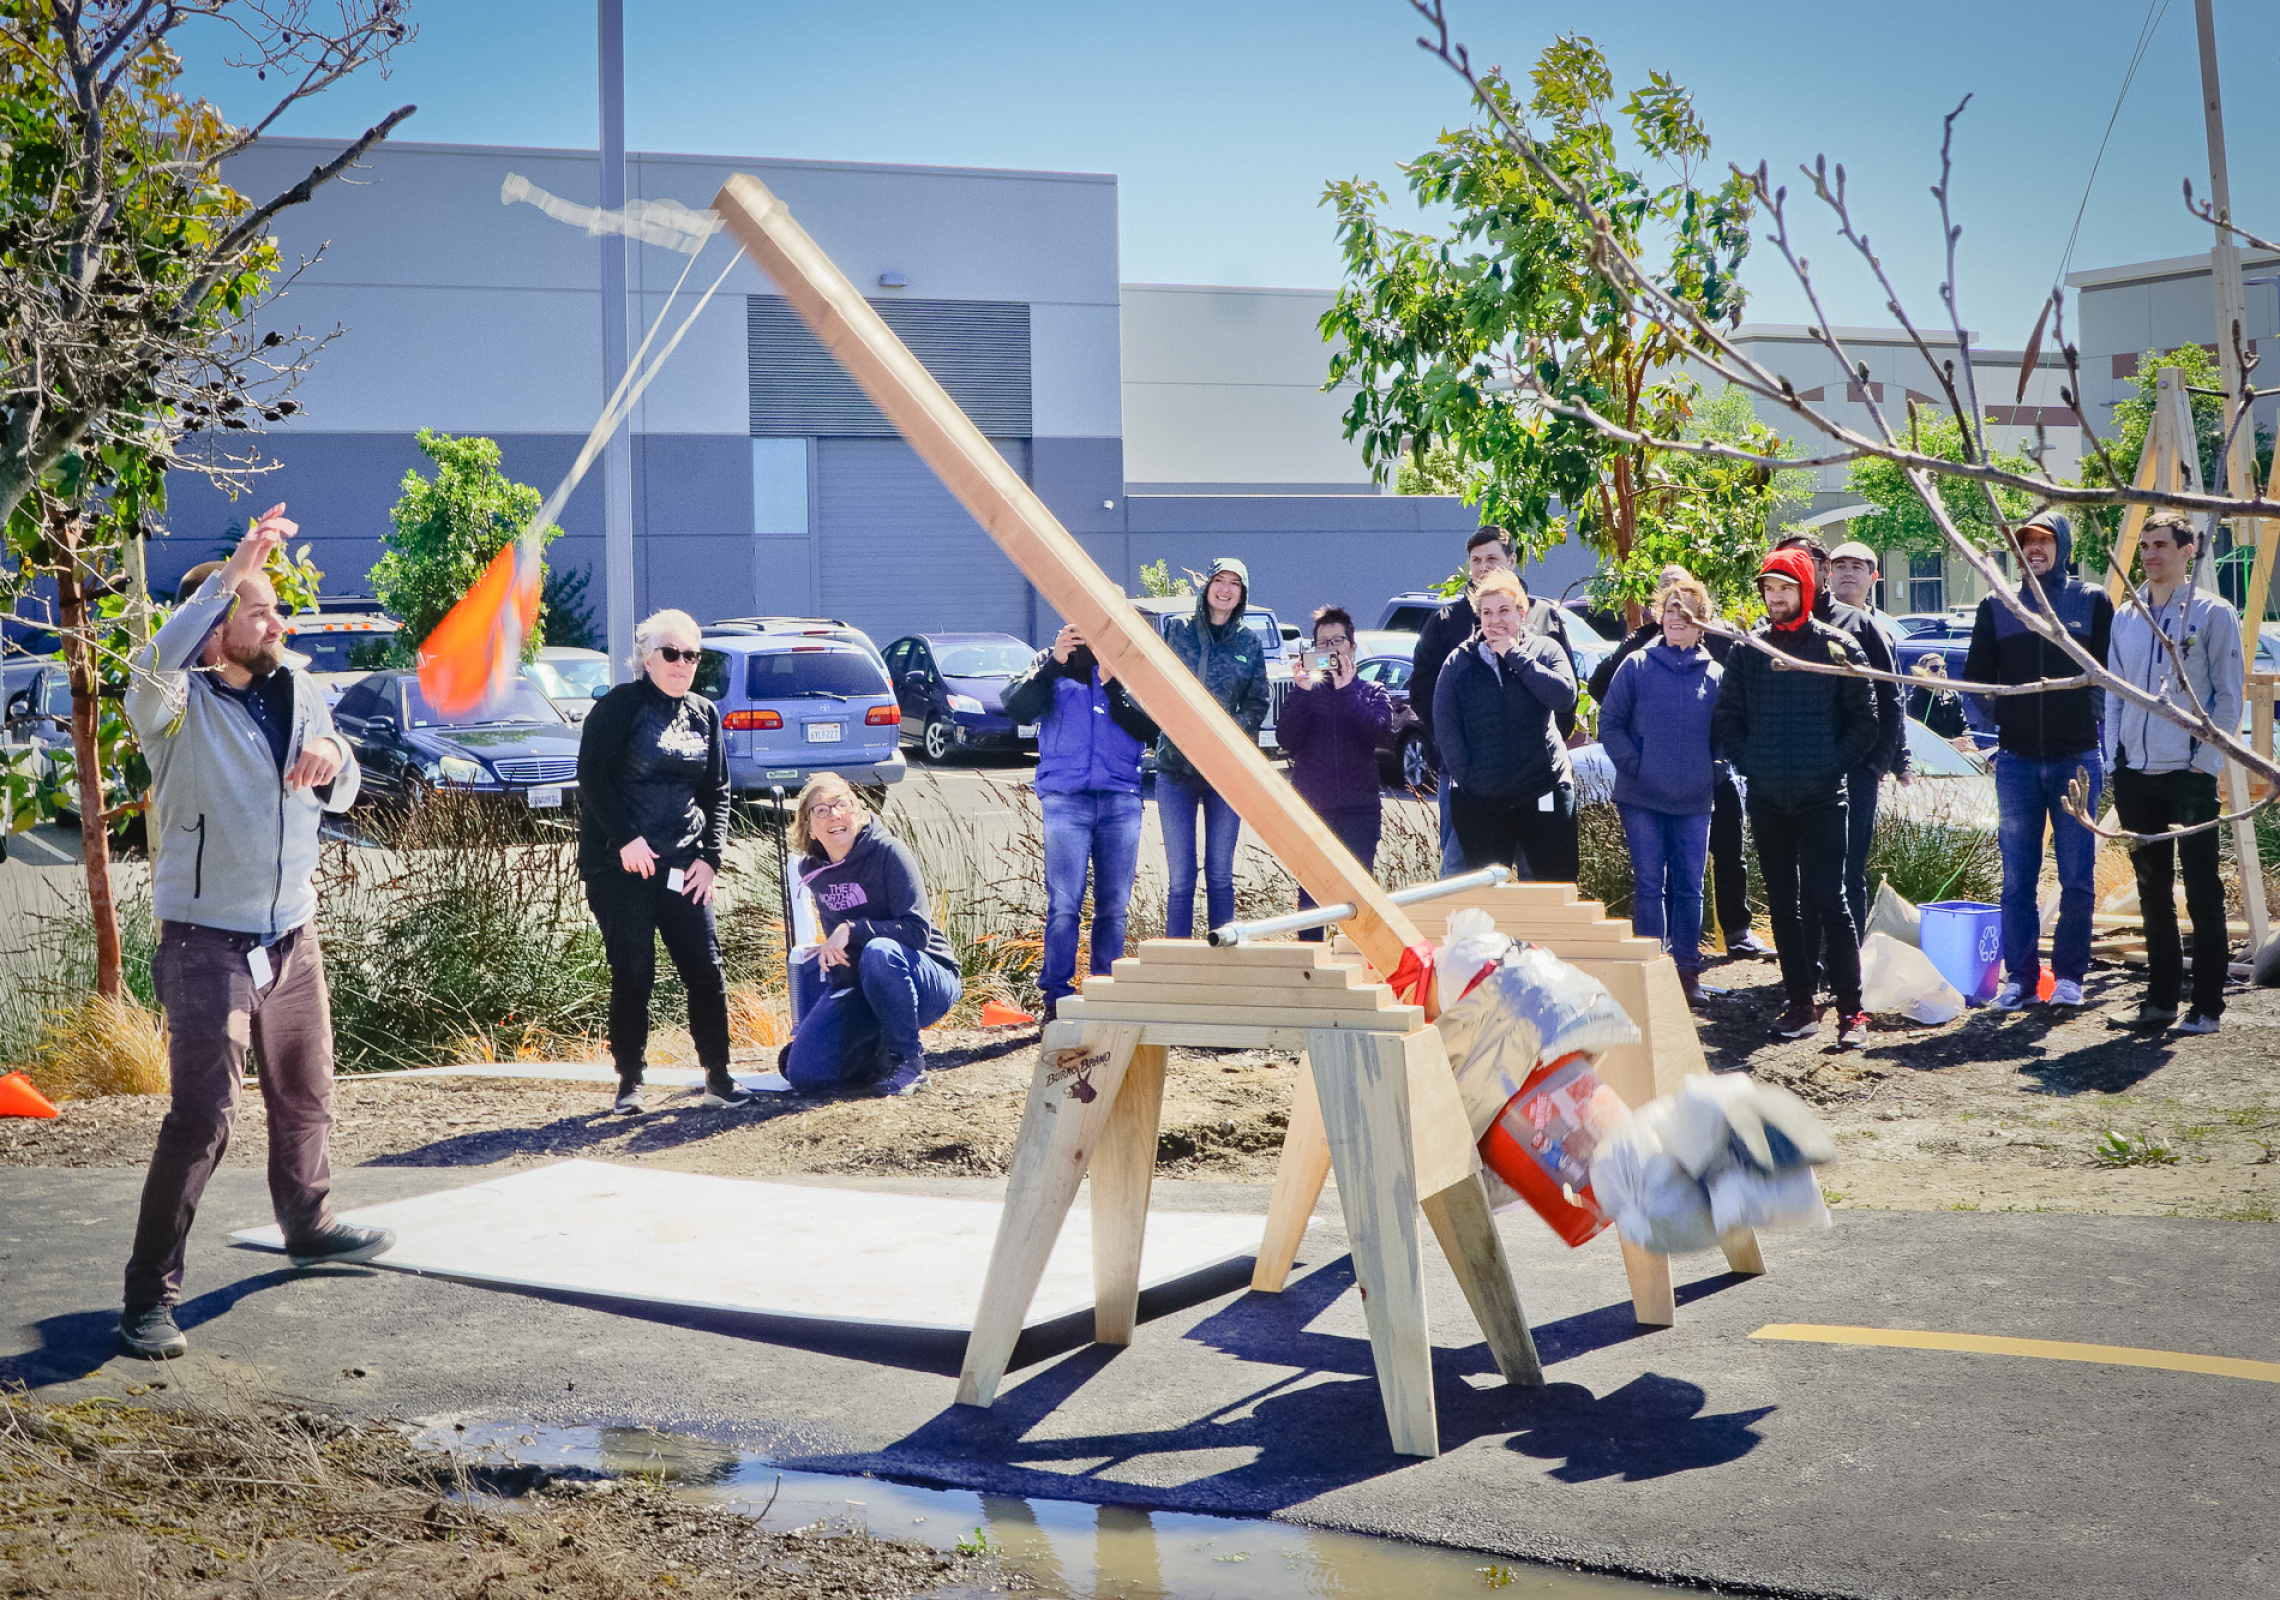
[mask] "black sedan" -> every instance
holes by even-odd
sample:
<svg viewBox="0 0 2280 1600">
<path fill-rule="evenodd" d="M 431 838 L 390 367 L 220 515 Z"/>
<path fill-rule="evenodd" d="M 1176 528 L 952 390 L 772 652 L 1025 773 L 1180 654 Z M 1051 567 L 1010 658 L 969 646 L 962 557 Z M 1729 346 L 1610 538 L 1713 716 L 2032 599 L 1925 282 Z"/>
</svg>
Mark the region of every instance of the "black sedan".
<svg viewBox="0 0 2280 1600">
<path fill-rule="evenodd" d="M 409 810 L 432 792 L 446 789 L 512 797 L 531 811 L 560 810 L 574 790 L 580 734 L 531 681 L 516 679 L 505 705 L 453 717 L 435 710 L 421 693 L 415 672 L 385 671 L 371 674 L 345 692 L 333 711 L 336 727 L 353 747 L 363 771 L 363 792 L 375 800 Z"/>
<path fill-rule="evenodd" d="M 927 762 L 941 764 L 961 752 L 1034 750 L 1037 733 L 1036 725 L 1016 726 L 1001 708 L 1005 687 L 1028 668 L 1036 656 L 1033 646 L 1004 633 L 965 632 L 909 636 L 892 642 L 883 655 L 900 706 L 903 735 L 917 742 Z"/>
<path fill-rule="evenodd" d="M 1436 782 L 1435 767 L 1421 720 L 1410 703 L 1409 687 L 1414 670 L 1412 654 L 1417 635 L 1383 630 L 1365 630 L 1358 635 L 1356 676 L 1385 690 L 1394 710 L 1388 736 L 1378 751 L 1382 775 L 1392 784 L 1415 792 L 1432 793 Z"/>
</svg>

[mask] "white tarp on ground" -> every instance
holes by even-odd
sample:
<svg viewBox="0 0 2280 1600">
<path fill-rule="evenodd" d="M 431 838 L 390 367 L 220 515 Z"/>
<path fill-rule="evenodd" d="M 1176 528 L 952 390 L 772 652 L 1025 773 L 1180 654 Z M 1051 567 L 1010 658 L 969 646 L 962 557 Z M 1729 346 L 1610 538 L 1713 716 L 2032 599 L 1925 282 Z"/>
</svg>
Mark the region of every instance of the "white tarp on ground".
<svg viewBox="0 0 2280 1600">
<path fill-rule="evenodd" d="M 473 1077 L 617 1084 L 615 1067 L 605 1062 L 482 1062 L 398 1070 L 393 1072 L 353 1075 L 359 1077 Z M 702 1088 L 706 1080 L 703 1070 L 695 1067 L 663 1067 L 652 1065 L 645 1069 L 645 1084 L 652 1088 Z M 753 1071 L 731 1071 L 736 1083 L 753 1092 L 788 1092 L 791 1085 L 775 1070 Z"/>
<path fill-rule="evenodd" d="M 766 1182 L 573 1160 L 420 1197 L 348 1211 L 343 1220 L 394 1229 L 399 1242 L 377 1265 L 459 1279 L 714 1310 L 928 1330 L 970 1331 L 1001 1212 L 1000 1203 Z M 1140 1280 L 1143 1288 L 1160 1286 L 1257 1251 L 1265 1219 L 1253 1215 L 1156 1212 L 1149 1217 Z M 1094 1303 L 1089 1212 L 1077 1207 L 1069 1215 L 1028 1315 L 1029 1326 L 1087 1309 Z M 239 1244 L 281 1251 L 282 1233 L 274 1225 L 234 1232 Z"/>
</svg>

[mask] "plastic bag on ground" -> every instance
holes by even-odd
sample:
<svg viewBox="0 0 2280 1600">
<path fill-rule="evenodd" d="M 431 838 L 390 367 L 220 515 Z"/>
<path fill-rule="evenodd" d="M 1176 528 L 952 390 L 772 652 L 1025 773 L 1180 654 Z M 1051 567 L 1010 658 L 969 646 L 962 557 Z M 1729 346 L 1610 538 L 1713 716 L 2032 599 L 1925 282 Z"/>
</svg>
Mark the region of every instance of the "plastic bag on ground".
<svg viewBox="0 0 2280 1600">
<path fill-rule="evenodd" d="M 1864 941 L 1877 932 L 1887 933 L 1899 943 L 1912 947 L 1920 945 L 1920 914 L 1916 906 L 1892 889 L 1887 879 L 1880 879 L 1863 934 Z"/>
<path fill-rule="evenodd" d="M 1885 931 L 1872 932 L 1862 949 L 1862 1003 L 1865 1010 L 1877 1014 L 1899 1013 L 1919 1023 L 1940 1024 L 1954 1020 L 1964 1009 L 1963 997 L 1915 944 L 1902 942 Z"/>
</svg>

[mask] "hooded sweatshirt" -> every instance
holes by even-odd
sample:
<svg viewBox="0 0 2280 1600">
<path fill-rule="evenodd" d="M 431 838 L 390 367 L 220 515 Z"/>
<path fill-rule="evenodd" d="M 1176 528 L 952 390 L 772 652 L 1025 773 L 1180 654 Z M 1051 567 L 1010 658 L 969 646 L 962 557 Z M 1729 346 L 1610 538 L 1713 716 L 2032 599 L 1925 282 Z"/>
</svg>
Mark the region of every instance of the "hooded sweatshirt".
<svg viewBox="0 0 2280 1600">
<path fill-rule="evenodd" d="M 1729 654 L 1712 717 L 1713 749 L 1732 763 L 1748 783 L 1751 807 L 1783 811 L 1801 810 L 1843 798 L 1847 774 L 1867 758 L 1879 739 L 1877 710 L 1869 679 L 1835 673 L 1782 670 L 1756 645 L 1741 644 Z M 1770 554 L 1760 572 L 1783 575 L 1800 584 L 1802 602 L 1796 617 L 1785 625 L 1763 620 L 1752 634 L 1777 652 L 1803 660 L 1866 667 L 1866 658 L 1852 637 L 1812 616 L 1816 587 L 1811 560 L 1803 551 L 1789 550 Z"/>
<path fill-rule="evenodd" d="M 1683 652 L 1659 640 L 1625 658 L 1610 682 L 1600 717 L 1600 740 L 1617 773 L 1613 796 L 1617 803 L 1673 815 L 1707 815 L 1713 810 L 1717 769 L 1711 748 L 1711 723 L 1725 670 L 1700 643 Z"/>
<path fill-rule="evenodd" d="M 1007 686 L 1001 697 L 1002 708 L 1015 722 L 1039 725 L 1038 762 L 1032 787 L 1040 795 L 1094 791 L 1139 795 L 1144 747 L 1159 737 L 1156 725 L 1129 695 L 1120 678 L 1102 686 L 1096 674 L 1096 658 L 1088 647 L 1074 648 L 1067 663 L 1057 661 L 1050 649 L 1040 651 L 1029 669 Z"/>
<path fill-rule="evenodd" d="M 2103 694 L 2085 687 L 2026 695 L 1974 696 L 1998 728 L 2000 749 L 2022 758 L 2040 761 L 2059 760 L 2087 753 L 2099 745 Z M 2010 685 L 2081 674 L 2081 667 L 2063 649 L 2032 631 L 1996 594 L 1980 600 L 1962 676 L 1969 681 Z M 2052 515 L 2043 522 L 2055 533 L 2056 562 L 2041 580 L 2043 592 L 2066 631 L 2100 664 L 2107 662 L 2115 610 L 2103 587 L 2085 584 L 2072 573 L 2073 534 L 2066 518 Z M 2031 610 L 2035 604 L 2022 585 L 2021 598 Z"/>
<path fill-rule="evenodd" d="M 1232 570 L 1243 580 L 1243 593 L 1223 624 L 1210 622 L 1208 594 L 1199 594 L 1192 617 L 1171 623 L 1165 631 L 1166 644 L 1247 735 L 1255 738 L 1270 708 L 1265 647 L 1258 635 L 1243 626 L 1249 587 L 1240 563 L 1220 562 L 1213 571 Z M 1184 786 L 1194 787 L 1202 782 L 1193 765 L 1180 753 L 1167 734 L 1159 736 L 1158 774 Z"/>
<path fill-rule="evenodd" d="M 860 951 L 875 939 L 894 939 L 957 973 L 959 961 L 943 932 L 930 921 L 928 898 L 915 855 L 874 818 L 860 831 L 845 858 L 833 863 L 819 844 L 810 847 L 799 870 L 801 885 L 813 894 L 822 935 L 828 939 L 843 923 L 849 927 L 847 964 L 831 969 L 831 986 L 844 988 L 858 981 Z"/>
</svg>

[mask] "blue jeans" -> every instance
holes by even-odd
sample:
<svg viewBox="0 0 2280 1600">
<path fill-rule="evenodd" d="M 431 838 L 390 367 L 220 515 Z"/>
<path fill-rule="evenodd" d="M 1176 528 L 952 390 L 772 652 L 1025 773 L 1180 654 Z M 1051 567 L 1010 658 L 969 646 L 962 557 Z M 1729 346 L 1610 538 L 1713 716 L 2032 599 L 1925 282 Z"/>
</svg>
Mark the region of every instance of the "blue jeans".
<svg viewBox="0 0 2280 1600">
<path fill-rule="evenodd" d="M 1140 795 L 1089 790 L 1041 794 L 1047 903 L 1041 984 L 1049 1014 L 1074 991 L 1075 962 L 1089 869 L 1092 881 L 1091 974 L 1106 974 L 1124 950 L 1128 908 L 1135 875 L 1144 808 Z"/>
<path fill-rule="evenodd" d="M 1363 811 L 1334 812 L 1321 817 L 1325 824 L 1365 870 L 1374 870 L 1375 856 L 1382 837 L 1382 806 Z M 1299 931 L 1295 937 L 1304 941 L 1321 942 L 1326 936 L 1322 927 Z M 1298 908 L 1302 910 L 1314 907 L 1318 903 L 1301 887 L 1298 893 Z"/>
<path fill-rule="evenodd" d="M 1444 772 L 1440 778 L 1437 793 L 1441 854 L 1441 878 L 1456 876 L 1463 871 L 1463 850 L 1457 836 L 1451 810 L 1452 783 Z"/>
<path fill-rule="evenodd" d="M 2040 762 L 1999 750 L 1994 761 L 2002 868 L 2001 921 L 2005 976 L 2032 994 L 2039 977 L 2039 913 L 2037 903 L 2045 824 L 2047 818 L 2061 887 L 2060 913 L 2053 940 L 2053 979 L 2079 982 L 2086 974 L 2090 956 L 2096 837 L 2062 809 L 2066 787 L 2080 767 L 2088 774 L 2087 810 L 2096 813 L 2103 778 L 2101 753 L 2095 748 L 2076 756 Z"/>
<path fill-rule="evenodd" d="M 1629 804 L 1618 806 L 1634 870 L 1634 909 L 1631 917 L 1636 935 L 1660 939 L 1680 969 L 1694 970 L 1701 966 L 1700 944 L 1703 916 L 1703 884 L 1712 815 L 1671 814 Z"/>
<path fill-rule="evenodd" d="M 1241 819 L 1225 801 L 1200 780 L 1194 788 L 1159 774 L 1156 788 L 1169 883 L 1166 916 L 1166 937 L 1183 939 L 1193 937 L 1194 898 L 1198 872 L 1196 849 L 1196 813 L 1201 808 L 1204 824 L 1204 877 L 1209 928 L 1218 927 L 1234 919 L 1233 865 Z"/>
<path fill-rule="evenodd" d="M 797 1026 L 786 1058 L 785 1076 L 796 1088 L 811 1089 L 856 1085 L 880 1078 L 892 1063 L 921 1055 L 920 1029 L 945 1015 L 962 994 L 962 978 L 935 960 L 889 937 L 868 942 L 855 958 L 855 981 L 833 987 L 809 1008 Z"/>
</svg>

